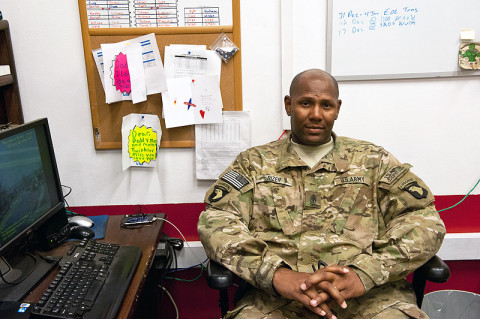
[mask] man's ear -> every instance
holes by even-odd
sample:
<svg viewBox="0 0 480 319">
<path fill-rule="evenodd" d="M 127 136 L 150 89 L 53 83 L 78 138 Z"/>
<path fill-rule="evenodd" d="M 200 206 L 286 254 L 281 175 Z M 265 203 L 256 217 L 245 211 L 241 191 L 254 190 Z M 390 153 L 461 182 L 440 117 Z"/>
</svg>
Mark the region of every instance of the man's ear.
<svg viewBox="0 0 480 319">
<path fill-rule="evenodd" d="M 288 116 L 291 116 L 291 97 L 288 95 L 287 94 L 284 98 L 284 104 L 286 112 Z"/>
<path fill-rule="evenodd" d="M 337 109 L 337 113 L 335 119 L 335 121 L 338 117 L 342 103 L 342 100 L 338 99 L 337 102 L 338 106 Z"/>
</svg>

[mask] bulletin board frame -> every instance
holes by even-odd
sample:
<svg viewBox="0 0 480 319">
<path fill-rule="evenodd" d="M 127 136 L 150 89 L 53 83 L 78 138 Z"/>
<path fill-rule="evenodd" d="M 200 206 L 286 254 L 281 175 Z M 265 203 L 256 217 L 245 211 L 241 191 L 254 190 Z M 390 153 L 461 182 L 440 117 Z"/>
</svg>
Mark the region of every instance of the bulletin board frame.
<svg viewBox="0 0 480 319">
<path fill-rule="evenodd" d="M 131 113 L 150 114 L 159 115 L 162 131 L 161 148 L 187 148 L 195 146 L 195 130 L 193 125 L 166 129 L 162 113 L 162 101 L 160 93 L 147 96 L 147 101 L 134 104 L 130 101 L 124 101 L 110 104 L 106 104 L 105 93 L 93 57 L 92 50 L 99 48 L 102 43 L 115 43 L 148 34 L 154 33 L 161 56 L 164 62 L 164 47 L 173 44 L 187 44 L 204 45 L 208 48 L 221 33 L 226 34 L 240 50 L 226 63 L 222 62 L 220 87 L 224 111 L 239 111 L 243 110 L 242 95 L 241 43 L 240 22 L 240 0 L 232 0 L 232 25 L 222 26 L 181 27 L 127 28 L 88 28 L 88 22 L 86 0 L 78 0 L 79 11 L 83 43 L 92 125 L 92 130 L 95 149 L 122 149 L 121 125 L 123 117 Z"/>
</svg>

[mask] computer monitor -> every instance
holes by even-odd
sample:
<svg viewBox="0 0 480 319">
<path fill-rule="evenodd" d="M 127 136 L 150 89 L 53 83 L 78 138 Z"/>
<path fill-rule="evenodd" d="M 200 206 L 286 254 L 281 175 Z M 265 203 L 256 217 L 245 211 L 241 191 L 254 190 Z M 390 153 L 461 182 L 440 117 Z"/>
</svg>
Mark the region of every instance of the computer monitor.
<svg viewBox="0 0 480 319">
<path fill-rule="evenodd" d="M 30 282 L 27 286 L 36 284 L 34 280 L 26 280 L 30 276 L 42 279 L 44 274 L 38 274 L 42 262 L 35 254 L 31 254 L 30 240 L 35 237 L 35 231 L 54 215 L 64 210 L 64 204 L 62 189 L 60 182 L 49 128 L 48 120 L 44 118 L 11 128 L 0 132 L 0 296 L 10 287 L 18 285 L 23 281 Z M 21 295 L 29 291 L 21 291 Z M 49 269 L 42 270 L 48 273 Z M 27 287 L 20 290 L 29 290 Z M 18 292 L 14 296 L 19 297 Z"/>
</svg>

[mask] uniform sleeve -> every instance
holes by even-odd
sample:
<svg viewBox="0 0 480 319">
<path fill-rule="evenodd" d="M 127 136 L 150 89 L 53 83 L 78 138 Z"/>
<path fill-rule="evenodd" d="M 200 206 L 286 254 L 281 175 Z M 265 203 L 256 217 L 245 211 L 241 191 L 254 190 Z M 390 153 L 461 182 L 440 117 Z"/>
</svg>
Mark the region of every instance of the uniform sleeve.
<svg viewBox="0 0 480 319">
<path fill-rule="evenodd" d="M 200 238 L 208 257 L 222 264 L 250 284 L 261 289 L 274 292 L 272 284 L 273 274 L 278 268 L 286 265 L 278 255 L 272 253 L 265 242 L 254 237 L 250 233 L 248 227 L 252 202 L 253 179 L 244 167 L 248 167 L 248 163 L 244 160 L 241 154 L 220 177 L 216 182 L 207 192 L 205 199 L 207 206 L 200 216 L 197 228 Z"/>
<path fill-rule="evenodd" d="M 357 256 L 350 265 L 355 268 L 367 291 L 375 286 L 402 279 L 429 260 L 439 250 L 445 234 L 445 227 L 434 205 L 434 196 L 422 180 L 410 171 L 410 165 L 406 164 L 401 165 L 392 155 L 387 155 L 384 159 L 385 166 L 380 170 L 378 185 L 377 200 L 380 211 L 379 226 L 379 235 L 372 245 L 371 253 L 365 252 Z"/>
</svg>

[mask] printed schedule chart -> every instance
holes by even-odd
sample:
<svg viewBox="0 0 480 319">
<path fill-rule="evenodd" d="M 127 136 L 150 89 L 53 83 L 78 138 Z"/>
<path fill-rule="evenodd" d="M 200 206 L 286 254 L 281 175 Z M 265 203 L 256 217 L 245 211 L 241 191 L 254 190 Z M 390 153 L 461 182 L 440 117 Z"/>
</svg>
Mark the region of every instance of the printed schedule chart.
<svg viewBox="0 0 480 319">
<path fill-rule="evenodd" d="M 86 0 L 86 4 L 88 23 L 89 28 L 121 28 L 144 27 L 170 27 L 187 26 L 191 27 L 202 26 L 211 26 L 232 25 L 231 6 L 231 1 L 211 0 L 196 1 L 176 0 L 100 0 Z"/>
</svg>

